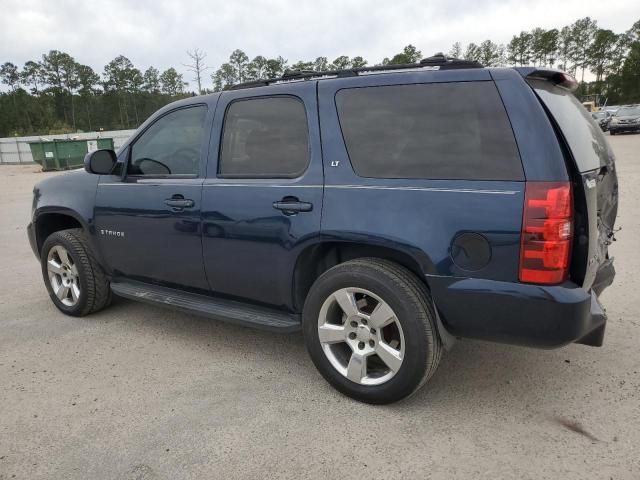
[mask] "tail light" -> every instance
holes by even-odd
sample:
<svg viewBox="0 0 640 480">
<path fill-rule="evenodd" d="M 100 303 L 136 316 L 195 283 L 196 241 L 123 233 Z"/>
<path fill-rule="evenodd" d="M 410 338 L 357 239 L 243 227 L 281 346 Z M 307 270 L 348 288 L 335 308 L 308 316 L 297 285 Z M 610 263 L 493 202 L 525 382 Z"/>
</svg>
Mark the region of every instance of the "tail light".
<svg viewBox="0 0 640 480">
<path fill-rule="evenodd" d="M 573 207 L 571 187 L 569 182 L 527 182 L 526 185 L 521 240 L 519 278 L 522 283 L 555 284 L 563 282 L 568 277 L 569 263 L 573 232 Z"/>
</svg>

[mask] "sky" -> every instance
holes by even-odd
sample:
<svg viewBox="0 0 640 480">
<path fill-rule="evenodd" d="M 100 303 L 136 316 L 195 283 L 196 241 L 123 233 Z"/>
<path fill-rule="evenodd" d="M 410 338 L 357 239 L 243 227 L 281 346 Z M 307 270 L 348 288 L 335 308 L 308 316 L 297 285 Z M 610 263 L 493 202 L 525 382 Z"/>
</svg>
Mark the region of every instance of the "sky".
<svg viewBox="0 0 640 480">
<path fill-rule="evenodd" d="M 207 53 L 205 63 L 214 69 L 227 60 L 230 52 L 239 47 L 251 58 L 257 55 L 268 57 L 281 55 L 292 64 L 299 60 L 312 60 L 325 55 L 330 61 L 340 55 L 363 56 L 372 65 L 400 51 L 406 44 L 413 44 L 426 56 L 441 51 L 447 52 L 456 40 L 464 44 L 490 39 L 497 43 L 507 43 L 514 34 L 537 27 L 559 28 L 585 16 L 596 19 L 600 27 L 619 32 L 627 31 L 640 17 L 640 0 L 593 1 L 589 0 L 437 0 L 327 0 L 323 1 L 283 0 L 262 1 L 258 0 L 129 0 L 0 0 L 0 64 L 9 61 L 21 66 L 27 61 L 40 59 L 43 53 L 55 49 L 69 53 L 79 62 L 90 66 L 100 74 L 105 64 L 120 54 L 125 55 L 141 70 L 153 65 L 161 71 L 171 66 L 183 73 L 186 81 L 192 82 L 193 75 L 182 65 L 190 62 L 185 52 L 196 47 Z"/>
</svg>

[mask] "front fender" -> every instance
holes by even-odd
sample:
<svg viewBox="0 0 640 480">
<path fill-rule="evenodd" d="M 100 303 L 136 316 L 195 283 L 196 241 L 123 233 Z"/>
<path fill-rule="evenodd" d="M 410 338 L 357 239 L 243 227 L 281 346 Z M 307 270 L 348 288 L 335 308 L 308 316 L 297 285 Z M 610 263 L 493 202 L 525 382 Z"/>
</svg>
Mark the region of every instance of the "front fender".
<svg viewBox="0 0 640 480">
<path fill-rule="evenodd" d="M 35 185 L 31 219 L 31 223 L 28 230 L 34 252 L 38 256 L 44 240 L 42 231 L 38 232 L 38 226 L 46 215 L 62 215 L 74 219 L 86 233 L 92 251 L 102 265 L 101 256 L 95 241 L 94 212 L 95 197 L 99 176 L 87 173 L 83 170 L 76 170 L 45 179 Z"/>
<path fill-rule="evenodd" d="M 35 185 L 34 190 L 33 215 L 39 214 L 43 212 L 56 210 L 69 212 L 73 212 L 79 221 L 90 227 L 93 222 L 93 215 L 95 199 L 99 175 L 90 174 L 83 170 L 76 170 L 44 179 Z"/>
</svg>

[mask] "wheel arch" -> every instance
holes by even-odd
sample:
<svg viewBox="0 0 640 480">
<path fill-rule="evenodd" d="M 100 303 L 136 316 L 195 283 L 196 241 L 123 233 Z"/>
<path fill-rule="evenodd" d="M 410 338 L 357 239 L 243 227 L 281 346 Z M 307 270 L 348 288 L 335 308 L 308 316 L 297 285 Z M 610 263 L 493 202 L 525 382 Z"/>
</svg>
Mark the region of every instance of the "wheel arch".
<svg viewBox="0 0 640 480">
<path fill-rule="evenodd" d="M 364 242 L 354 241 L 322 241 L 306 247 L 298 256 L 295 265 L 293 275 L 292 299 L 294 310 L 301 311 L 306 297 L 312 285 L 321 274 L 334 266 L 356 258 L 371 257 L 386 259 L 402 265 L 416 275 L 423 284 L 429 289 L 425 274 L 434 271 L 435 268 L 428 257 L 421 252 L 416 252 L 411 249 L 400 246 L 392 246 L 369 241 Z"/>
<path fill-rule="evenodd" d="M 83 230 L 88 234 L 90 229 L 83 218 L 76 212 L 70 209 L 46 209 L 36 213 L 34 222 L 37 250 L 40 254 L 43 245 L 47 237 L 58 231 L 75 228 L 79 228 Z"/>
</svg>

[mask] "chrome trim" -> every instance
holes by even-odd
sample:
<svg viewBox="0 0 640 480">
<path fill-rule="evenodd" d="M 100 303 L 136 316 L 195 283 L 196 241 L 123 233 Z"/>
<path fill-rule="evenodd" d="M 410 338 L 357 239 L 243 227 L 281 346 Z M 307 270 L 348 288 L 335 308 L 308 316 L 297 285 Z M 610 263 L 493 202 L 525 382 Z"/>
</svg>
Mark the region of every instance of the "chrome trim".
<svg viewBox="0 0 640 480">
<path fill-rule="evenodd" d="M 162 182 L 152 181 L 148 180 L 143 182 L 126 182 L 104 183 L 99 183 L 98 186 L 124 186 L 129 185 L 152 186 L 199 186 L 202 184 L 198 182 L 189 181 L 181 182 Z"/>
<path fill-rule="evenodd" d="M 203 187 L 253 187 L 276 188 L 319 188 L 344 189 L 391 190 L 459 193 L 491 194 L 498 195 L 514 195 L 522 192 L 515 190 L 499 190 L 481 189 L 459 188 L 425 187 L 397 186 L 367 185 L 307 185 L 285 184 L 242 183 L 203 183 Z M 192 185 L 195 183 L 167 183 L 163 182 L 127 183 L 124 182 L 120 183 L 104 183 L 98 184 L 106 186 L 127 185 L 172 185 L 179 186 Z"/>
<path fill-rule="evenodd" d="M 282 184 L 276 184 L 254 183 L 206 183 L 202 186 L 217 187 L 217 186 L 226 187 L 256 187 L 279 188 L 323 188 L 323 185 Z"/>
<path fill-rule="evenodd" d="M 326 188 L 351 189 L 362 189 L 395 190 L 418 191 L 444 192 L 461 193 L 495 194 L 509 195 L 513 195 L 521 192 L 512 190 L 492 190 L 478 189 L 458 188 L 460 189 L 452 188 L 428 187 L 417 187 L 401 186 L 397 187 L 393 186 L 382 186 L 360 185 L 326 185 Z"/>
</svg>

